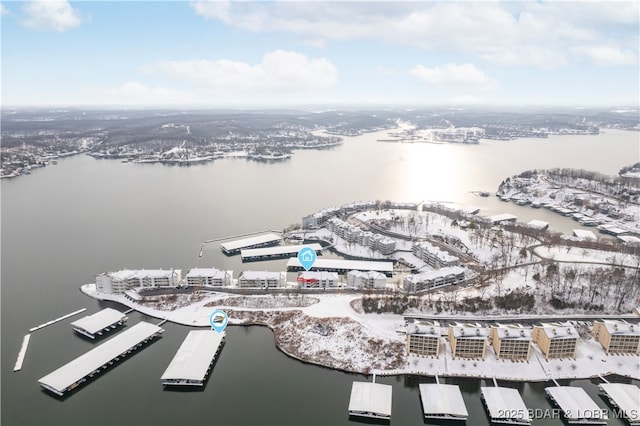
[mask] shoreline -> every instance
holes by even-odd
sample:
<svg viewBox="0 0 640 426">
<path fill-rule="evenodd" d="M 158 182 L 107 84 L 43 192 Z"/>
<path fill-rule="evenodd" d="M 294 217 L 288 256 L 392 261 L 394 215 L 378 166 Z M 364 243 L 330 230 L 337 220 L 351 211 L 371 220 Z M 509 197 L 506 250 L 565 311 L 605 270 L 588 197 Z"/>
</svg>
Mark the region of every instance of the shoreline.
<svg viewBox="0 0 640 426">
<path fill-rule="evenodd" d="M 454 378 L 491 379 L 519 382 L 543 382 L 555 380 L 568 380 L 590 379 L 615 375 L 640 381 L 640 362 L 636 355 L 605 355 L 600 345 L 592 339 L 579 342 L 581 355 L 574 359 L 554 359 L 546 361 L 537 347 L 532 344 L 530 360 L 521 362 L 497 359 L 488 347 L 486 359 L 452 359 L 449 344 L 443 341 L 441 352 L 438 358 L 405 354 L 406 341 L 393 328 L 390 334 L 387 328 L 401 320 L 403 316 L 347 313 L 340 314 L 340 306 L 325 316 L 317 303 L 308 307 L 266 308 L 243 308 L 235 306 L 217 306 L 228 311 L 230 319 L 229 324 L 239 326 L 264 326 L 273 331 L 275 347 L 286 355 L 301 362 L 353 374 L 388 376 L 409 375 L 448 377 Z M 97 300 L 117 302 L 142 314 L 179 325 L 191 327 L 209 327 L 208 318 L 210 298 L 199 301 L 195 305 L 168 311 L 161 311 L 127 300 L 124 296 L 100 294 L 92 290 L 93 284 L 85 284 L 79 288 L 83 294 Z M 377 353 L 396 353 L 399 349 L 402 353 L 391 359 L 381 360 L 373 356 Z M 332 332 L 328 335 L 318 334 L 314 329 L 327 326 Z M 341 299 L 348 304 L 357 297 L 349 296 Z M 366 352 L 369 345 L 374 345 L 373 353 Z M 337 300 L 330 300 L 332 305 L 337 305 Z M 364 315 L 371 316 L 363 320 Z"/>
</svg>

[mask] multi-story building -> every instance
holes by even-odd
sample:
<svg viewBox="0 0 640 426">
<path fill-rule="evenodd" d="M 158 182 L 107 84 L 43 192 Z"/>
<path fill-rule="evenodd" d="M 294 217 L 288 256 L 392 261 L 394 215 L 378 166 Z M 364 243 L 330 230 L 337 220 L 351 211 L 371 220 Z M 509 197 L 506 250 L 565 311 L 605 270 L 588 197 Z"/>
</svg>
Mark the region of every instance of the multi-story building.
<svg viewBox="0 0 640 426">
<path fill-rule="evenodd" d="M 334 272 L 320 271 L 305 271 L 298 273 L 297 280 L 301 288 L 336 288 L 339 284 L 338 274 Z"/>
<path fill-rule="evenodd" d="M 453 358 L 461 358 L 480 359 L 484 360 L 486 352 L 487 338 L 487 330 L 479 325 L 469 324 L 459 324 L 449 326 L 448 334 Z"/>
<path fill-rule="evenodd" d="M 366 272 L 354 270 L 347 272 L 347 286 L 351 288 L 364 289 L 385 289 L 387 281 L 386 277 L 383 273 L 375 271 L 366 271 Z"/>
<path fill-rule="evenodd" d="M 457 266 L 447 267 L 414 275 L 409 275 L 405 276 L 403 283 L 405 291 L 409 293 L 414 293 L 435 288 L 456 284 L 464 281 L 465 277 L 464 269 Z"/>
<path fill-rule="evenodd" d="M 281 288 L 286 286 L 286 272 L 255 271 L 243 271 L 238 278 L 238 286 L 242 288 Z"/>
<path fill-rule="evenodd" d="M 496 355 L 497 359 L 528 360 L 530 355 L 532 336 L 531 338 L 532 330 L 530 327 L 525 327 L 519 325 L 500 325 L 492 326 L 490 330 L 490 341 Z"/>
<path fill-rule="evenodd" d="M 152 270 L 146 270 L 122 270 L 114 272 L 103 273 L 95 277 L 96 287 L 97 291 L 101 293 L 114 294 L 121 294 L 130 289 L 137 288 L 162 288 L 175 287 L 181 284 L 181 270 L 177 269 L 165 270 L 160 269 Z"/>
<path fill-rule="evenodd" d="M 441 336 L 441 328 L 438 322 L 415 322 L 408 325 L 406 330 L 407 342 L 407 351 L 409 354 L 413 354 L 425 356 L 432 356 L 439 357 Z"/>
<path fill-rule="evenodd" d="M 611 353 L 623 353 L 640 354 L 640 328 L 638 324 L 634 324 L 619 320 L 599 320 L 594 322 L 593 331 L 593 335 L 603 347 L 607 355 Z"/>
<path fill-rule="evenodd" d="M 454 266 L 458 266 L 460 262 L 458 258 L 438 248 L 427 242 L 421 242 L 413 245 L 412 250 L 413 254 L 434 268 L 438 268 Z"/>
<path fill-rule="evenodd" d="M 233 271 L 224 271 L 213 268 L 192 268 L 185 276 L 187 286 L 200 287 L 225 287 L 231 285 Z"/>
<path fill-rule="evenodd" d="M 533 326 L 532 339 L 539 347 L 547 360 L 554 358 L 575 358 L 578 338 L 578 334 L 575 328 L 569 323 L 545 323 Z"/>
<path fill-rule="evenodd" d="M 383 238 L 385 239 L 380 240 L 378 244 L 378 250 L 383 254 L 387 255 L 392 254 L 395 250 L 396 245 L 396 241 L 392 239 L 388 238 Z"/>
</svg>

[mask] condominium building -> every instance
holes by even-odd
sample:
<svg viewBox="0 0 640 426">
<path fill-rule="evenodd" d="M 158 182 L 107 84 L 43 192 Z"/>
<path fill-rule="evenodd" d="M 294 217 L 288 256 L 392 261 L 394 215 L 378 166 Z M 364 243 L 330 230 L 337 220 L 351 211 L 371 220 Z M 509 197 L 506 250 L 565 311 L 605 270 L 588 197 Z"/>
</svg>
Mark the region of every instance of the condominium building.
<svg viewBox="0 0 640 426">
<path fill-rule="evenodd" d="M 427 242 L 420 242 L 422 243 L 417 243 L 412 246 L 412 250 L 413 254 L 434 268 L 439 268 L 451 266 L 457 266 L 461 263 L 458 258 L 438 248 Z"/>
<path fill-rule="evenodd" d="M 378 242 L 378 250 L 383 254 L 387 255 L 392 254 L 395 250 L 396 245 L 396 241 L 392 239 L 388 238 L 384 238 Z"/>
<path fill-rule="evenodd" d="M 224 271 L 213 268 L 192 268 L 185 276 L 187 286 L 200 287 L 225 287 L 231 285 L 233 271 Z"/>
<path fill-rule="evenodd" d="M 465 272 L 463 268 L 456 266 L 451 267 L 446 267 L 439 269 L 414 275 L 406 275 L 403 281 L 403 285 L 406 292 L 410 293 L 414 293 L 440 287 L 456 284 L 463 282 L 465 278 Z"/>
<path fill-rule="evenodd" d="M 521 325 L 517 324 L 515 325 L 500 325 L 492 326 L 490 330 L 490 341 L 496 355 L 497 359 L 528 360 L 530 355 L 532 336 L 531 338 L 532 330 L 530 327 L 524 327 Z"/>
<path fill-rule="evenodd" d="M 137 288 L 161 288 L 174 287 L 179 285 L 181 281 L 181 269 L 162 270 L 164 269 L 146 270 L 142 270 L 122 270 L 114 272 L 103 273 L 95 277 L 96 287 L 97 291 L 101 293 L 114 294 L 121 294 L 130 289 Z"/>
<path fill-rule="evenodd" d="M 347 286 L 351 288 L 364 289 L 385 289 L 387 282 L 386 276 L 383 273 L 375 271 L 363 271 L 354 270 L 347 272 Z"/>
<path fill-rule="evenodd" d="M 621 320 L 599 320 L 594 322 L 593 331 L 593 335 L 603 347 L 605 350 L 606 354 L 615 353 L 623 353 L 640 354 L 640 328 L 638 324 L 634 324 Z"/>
<path fill-rule="evenodd" d="M 448 334 L 453 358 L 461 358 L 480 359 L 484 360 L 486 352 L 487 334 L 487 330 L 479 325 L 469 324 L 459 324 L 449 326 Z"/>
<path fill-rule="evenodd" d="M 415 322 L 408 325 L 406 330 L 407 342 L 407 351 L 409 354 L 413 354 L 425 356 L 433 356 L 438 357 L 440 352 L 441 328 L 438 322 Z"/>
<path fill-rule="evenodd" d="M 286 272 L 255 271 L 243 271 L 238 278 L 238 286 L 242 288 L 281 288 L 286 286 Z"/>
<path fill-rule="evenodd" d="M 301 288 L 333 288 L 339 286 L 339 281 L 338 274 L 334 272 L 320 271 L 304 271 L 298 273 L 297 280 Z"/>
<path fill-rule="evenodd" d="M 532 339 L 539 347 L 547 360 L 554 358 L 575 358 L 578 338 L 578 334 L 575 328 L 569 323 L 545 323 L 533 326 Z"/>
</svg>

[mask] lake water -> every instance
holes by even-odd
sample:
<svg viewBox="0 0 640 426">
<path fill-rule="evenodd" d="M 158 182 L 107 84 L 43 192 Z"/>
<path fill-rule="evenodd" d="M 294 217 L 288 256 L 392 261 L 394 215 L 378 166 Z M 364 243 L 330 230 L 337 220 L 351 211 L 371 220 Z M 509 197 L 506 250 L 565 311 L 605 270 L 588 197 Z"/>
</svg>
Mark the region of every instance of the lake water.
<svg viewBox="0 0 640 426">
<path fill-rule="evenodd" d="M 2 424 L 58 425 L 113 424 L 349 424 L 347 409 L 352 381 L 370 379 L 297 362 L 275 349 L 272 332 L 264 327 L 229 327 L 227 342 L 206 386 L 202 392 L 163 391 L 159 378 L 187 333 L 189 328 L 166 323 L 163 337 L 62 401 L 41 391 L 37 380 L 96 345 L 73 334 L 67 320 L 33 333 L 22 371 L 11 372 L 23 337 L 31 327 L 86 306 L 88 315 L 110 305 L 82 296 L 78 288 L 100 272 L 128 268 L 190 268 L 198 266 L 233 269 L 236 275 L 244 269 L 282 268 L 283 262 L 241 264 L 239 257 L 224 257 L 216 244 L 209 244 L 202 258 L 198 257 L 201 242 L 207 239 L 267 229 L 281 229 L 322 208 L 358 200 L 443 201 L 480 206 L 481 214 L 514 213 L 524 222 L 536 218 L 550 222 L 552 229 L 569 233 L 577 223 L 547 211 L 475 196 L 469 191 L 482 190 L 494 193 L 503 178 L 533 168 L 576 167 L 612 174 L 640 158 L 638 133 L 610 131 L 597 136 L 568 136 L 508 141 L 483 141 L 478 145 L 398 144 L 375 142 L 384 132 L 346 139 L 343 145 L 330 150 L 299 151 L 287 162 L 272 164 L 250 162 L 243 159 L 223 159 L 207 165 L 184 168 L 159 165 L 123 164 L 116 160 L 96 160 L 84 155 L 60 160 L 59 164 L 1 183 L 1 214 Z M 392 424 L 423 424 L 416 378 L 400 376 L 381 378 L 377 381 L 394 385 Z M 480 381 L 460 381 L 472 425 L 488 424 L 479 397 Z M 530 408 L 549 408 L 541 384 L 516 384 Z M 585 388 L 602 408 L 606 407 L 589 380 L 573 382 Z M 145 319 L 158 322 L 133 312 L 129 324 Z M 535 424 L 562 424 L 561 420 L 539 420 Z M 614 419 L 610 424 L 624 424 Z"/>
</svg>

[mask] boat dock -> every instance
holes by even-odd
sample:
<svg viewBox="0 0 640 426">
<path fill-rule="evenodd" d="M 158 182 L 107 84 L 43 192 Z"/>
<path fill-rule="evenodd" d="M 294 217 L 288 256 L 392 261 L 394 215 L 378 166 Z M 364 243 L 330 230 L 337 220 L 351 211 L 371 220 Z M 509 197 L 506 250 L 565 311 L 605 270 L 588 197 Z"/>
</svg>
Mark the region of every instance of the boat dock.
<svg viewBox="0 0 640 426">
<path fill-rule="evenodd" d="M 419 390 L 423 409 L 424 419 L 467 421 L 468 413 L 460 390 L 457 385 L 437 384 L 419 384 Z"/>
<path fill-rule="evenodd" d="M 284 238 L 280 235 L 275 233 L 267 233 L 269 234 L 260 235 L 253 237 L 228 242 L 220 244 L 223 253 L 229 256 L 239 254 L 242 249 L 246 249 L 270 246 L 278 244 Z"/>
<path fill-rule="evenodd" d="M 128 317 L 123 313 L 111 308 L 106 308 L 98 312 L 84 317 L 71 323 L 73 330 L 80 334 L 94 340 L 98 336 L 115 329 L 116 327 L 121 326 L 127 321 Z"/>
<path fill-rule="evenodd" d="M 30 339 L 31 334 L 28 334 L 24 336 L 22 345 L 21 346 L 13 371 L 15 372 L 21 370 L 28 346 Z"/>
<path fill-rule="evenodd" d="M 212 363 L 219 353 L 227 333 L 218 333 L 212 330 L 193 330 L 189 332 L 167 368 L 161 377 L 162 384 L 166 386 L 176 385 L 179 386 L 204 386 L 206 378 L 210 370 Z"/>
<path fill-rule="evenodd" d="M 493 423 L 524 425 L 530 425 L 532 421 L 528 410 L 517 389 L 503 387 L 481 387 L 481 397 L 487 408 L 490 419 Z"/>
<path fill-rule="evenodd" d="M 331 259 L 322 259 L 318 258 L 310 269 L 318 271 L 325 271 L 341 273 L 345 273 L 349 271 L 355 270 L 367 272 L 368 271 L 375 271 L 383 273 L 390 278 L 393 272 L 393 262 L 387 261 L 367 261 L 353 260 Z M 296 271 L 300 271 L 305 270 L 298 259 L 292 256 L 287 263 L 287 270 Z"/>
<path fill-rule="evenodd" d="M 85 309 L 87 308 L 83 308 L 76 311 L 75 311 L 63 316 L 47 322 L 35 327 L 30 328 L 29 331 L 32 332 L 36 331 L 40 329 L 56 323 L 58 322 L 74 316 L 87 310 Z"/>
<path fill-rule="evenodd" d="M 613 406 L 620 410 L 620 415 L 625 418 L 630 425 L 635 426 L 640 425 L 640 412 L 638 403 L 640 400 L 640 387 L 632 384 L 614 383 L 604 383 L 597 386 L 603 394 Z"/>
<path fill-rule="evenodd" d="M 353 416 L 364 417 L 382 420 L 390 420 L 392 404 L 392 386 L 383 384 L 364 382 L 353 382 L 349 406 L 349 415 Z"/>
<path fill-rule="evenodd" d="M 305 245 L 297 245 L 279 246 L 263 248 L 249 249 L 242 249 L 240 253 L 243 262 L 258 261 L 262 260 L 277 259 L 295 257 L 300 249 L 304 247 L 309 247 L 314 250 L 317 254 L 321 254 L 323 249 L 321 245 L 317 243 Z"/>
<path fill-rule="evenodd" d="M 105 370 L 111 365 L 128 355 L 165 331 L 161 328 L 147 322 L 140 322 L 75 359 L 42 378 L 38 381 L 43 388 L 57 395 L 61 396 L 77 387 L 82 383 Z"/>
<path fill-rule="evenodd" d="M 553 386 L 545 388 L 545 392 L 549 397 L 560 409 L 568 424 L 607 424 L 608 420 L 608 415 L 607 410 L 601 409 L 586 392 L 583 388 L 567 386 Z"/>
</svg>

